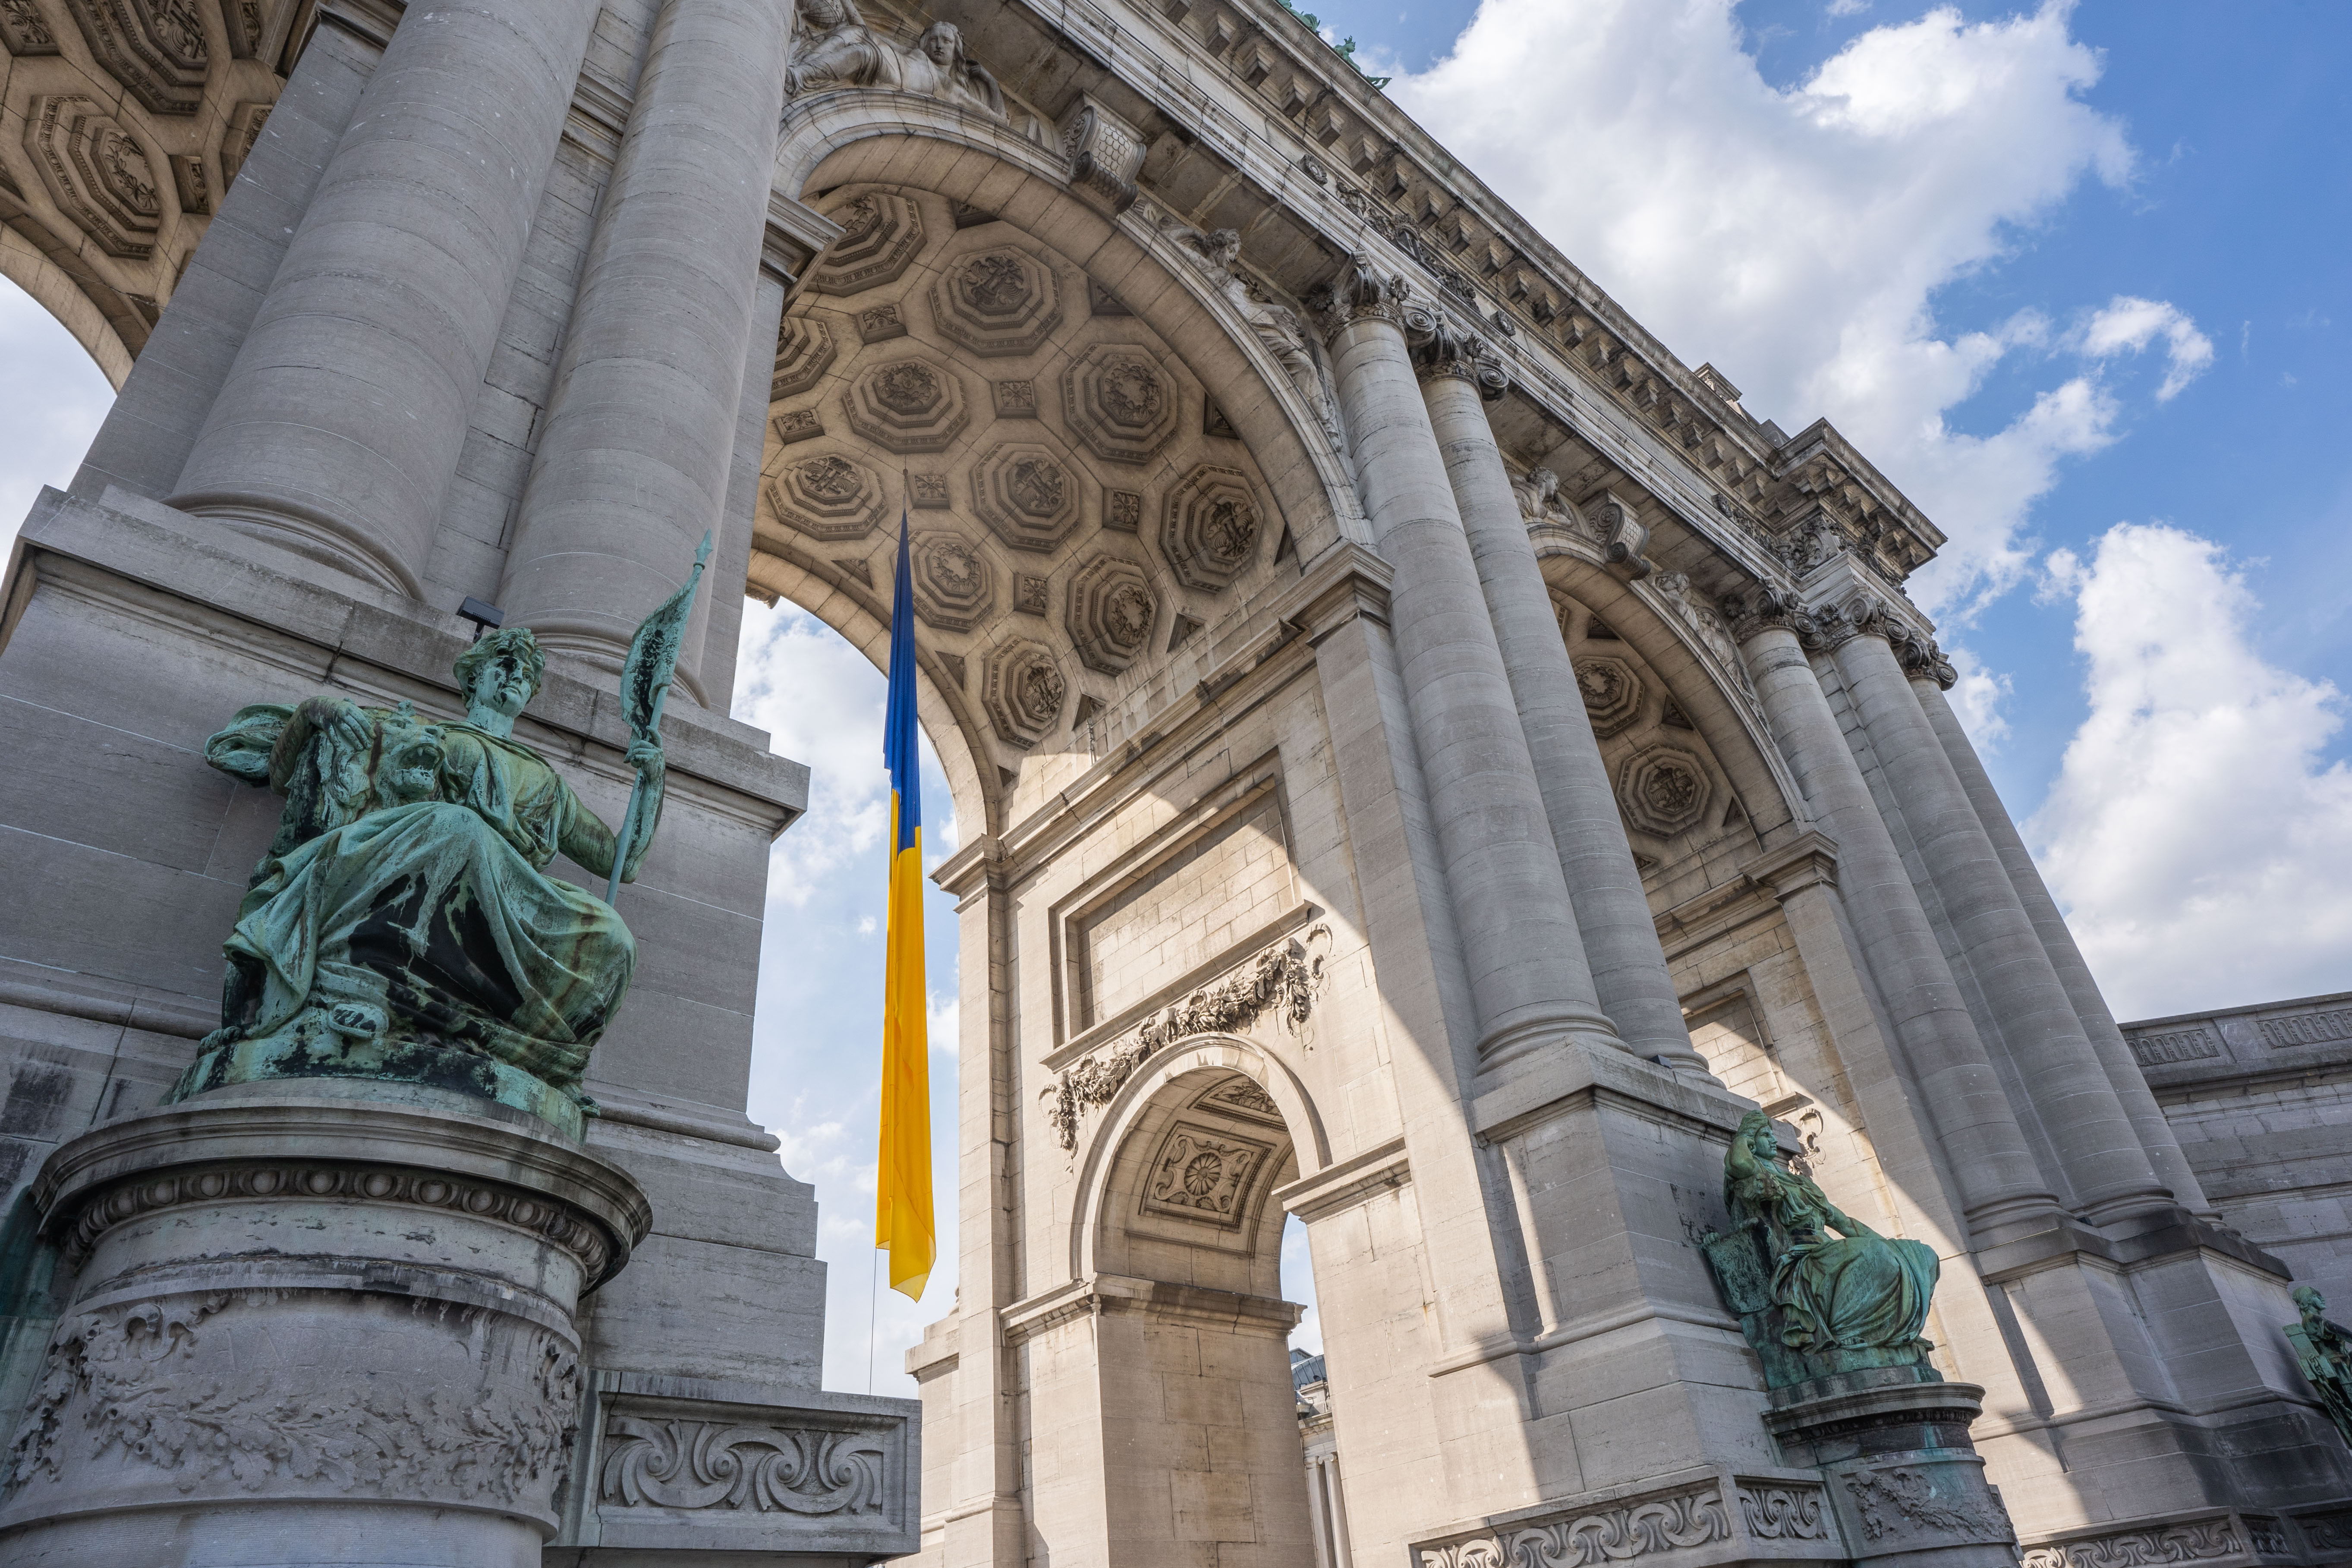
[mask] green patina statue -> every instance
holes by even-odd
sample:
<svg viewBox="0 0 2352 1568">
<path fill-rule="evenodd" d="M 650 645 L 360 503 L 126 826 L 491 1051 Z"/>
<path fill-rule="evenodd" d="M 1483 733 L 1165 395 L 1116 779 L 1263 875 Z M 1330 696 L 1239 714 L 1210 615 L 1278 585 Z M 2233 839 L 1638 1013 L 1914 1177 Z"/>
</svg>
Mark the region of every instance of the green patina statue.
<svg viewBox="0 0 2352 1568">
<path fill-rule="evenodd" d="M 1940 1265 L 1934 1250 L 1917 1240 L 1884 1237 L 1833 1205 L 1817 1184 L 1781 1156 L 1770 1120 L 1759 1110 L 1746 1115 L 1726 1157 L 1724 1202 L 1736 1227 L 1730 1235 L 1709 1231 L 1699 1243 L 1774 1388 L 1865 1368 L 1927 1365 L 1931 1342 L 1921 1337 Z"/>
<path fill-rule="evenodd" d="M 247 707 L 206 743 L 212 767 L 287 797 L 277 835 L 251 878 L 226 952 L 223 1020 L 173 1091 L 173 1100 L 232 1083 L 286 1077 L 352 1077 L 431 1084 L 514 1105 L 577 1135 L 589 1103 L 579 1087 L 592 1050 L 628 987 L 635 956 L 632 934 L 609 903 L 546 873 L 559 852 L 593 874 L 631 879 L 651 844 L 660 813 L 665 752 L 647 730 L 626 751 L 639 788 L 621 845 L 538 752 L 512 737 L 514 720 L 539 689 L 546 660 L 529 629 L 509 627 L 481 637 L 455 668 L 467 711 L 462 722 L 423 721 L 408 704 L 370 709 L 336 696 Z"/>
<path fill-rule="evenodd" d="M 2352 1444 L 2352 1332 L 2325 1318 L 2326 1303 L 2319 1291 L 2308 1286 L 2298 1286 L 2291 1295 L 2301 1314 L 2300 1321 L 2284 1331 L 2320 1402 L 2348 1446 Z"/>
</svg>

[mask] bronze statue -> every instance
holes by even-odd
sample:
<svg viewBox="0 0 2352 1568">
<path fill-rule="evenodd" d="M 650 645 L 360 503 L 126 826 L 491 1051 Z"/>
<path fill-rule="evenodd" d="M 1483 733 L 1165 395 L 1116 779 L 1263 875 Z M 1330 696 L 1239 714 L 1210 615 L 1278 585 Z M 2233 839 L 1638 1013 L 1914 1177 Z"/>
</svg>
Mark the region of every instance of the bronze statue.
<svg viewBox="0 0 2352 1568">
<path fill-rule="evenodd" d="M 2323 1406 L 2348 1446 L 2352 1444 L 2352 1332 L 2325 1318 L 2326 1300 L 2316 1289 L 2298 1285 L 2291 1295 L 2301 1314 L 2299 1322 L 2284 1330 Z"/>
</svg>

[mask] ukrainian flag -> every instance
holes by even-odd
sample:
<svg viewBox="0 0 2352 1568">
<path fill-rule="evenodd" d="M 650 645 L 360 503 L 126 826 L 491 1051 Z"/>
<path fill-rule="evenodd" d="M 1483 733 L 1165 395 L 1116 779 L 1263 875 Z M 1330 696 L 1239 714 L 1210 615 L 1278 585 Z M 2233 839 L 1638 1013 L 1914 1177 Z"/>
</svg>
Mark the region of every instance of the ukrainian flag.
<svg viewBox="0 0 2352 1568">
<path fill-rule="evenodd" d="M 919 1300 L 936 1257 L 931 1178 L 919 758 L 915 694 L 916 667 L 907 515 L 904 507 L 894 587 L 884 747 L 891 790 L 891 850 L 889 863 L 876 1246 L 888 1251 L 891 1287 Z"/>
</svg>

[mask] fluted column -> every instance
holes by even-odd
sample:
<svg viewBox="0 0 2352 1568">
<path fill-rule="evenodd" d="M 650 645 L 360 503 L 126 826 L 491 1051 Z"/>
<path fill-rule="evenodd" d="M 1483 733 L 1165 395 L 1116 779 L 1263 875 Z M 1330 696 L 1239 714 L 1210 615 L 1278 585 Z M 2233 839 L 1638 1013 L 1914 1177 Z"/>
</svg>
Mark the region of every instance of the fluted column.
<svg viewBox="0 0 2352 1568">
<path fill-rule="evenodd" d="M 1423 399 L 1459 510 L 1558 851 L 1600 1006 L 1634 1053 L 1664 1059 L 1678 1072 L 1716 1081 L 1693 1047 L 1651 911 L 1543 577 L 1483 405 L 1507 384 L 1484 344 L 1433 314 L 1406 324 L 1423 340 L 1416 349 Z"/>
<path fill-rule="evenodd" d="M 1865 605 L 1859 616 L 1830 611 L 1824 629 L 1838 669 L 1964 954 L 2066 1177 L 2074 1204 L 2095 1224 L 2112 1221 L 2172 1203 L 2099 1061 L 2052 963 L 1893 650 L 1885 613 Z"/>
<path fill-rule="evenodd" d="M 1840 891 L 1910 1076 L 1917 1086 L 1971 1230 L 1979 1244 L 2055 1215 L 2058 1200 L 2048 1189 L 1893 840 L 1800 641 L 1797 628 L 1807 624 L 1794 600 L 1761 590 L 1725 605 L 1774 734 L 1816 819 L 1840 847 Z"/>
<path fill-rule="evenodd" d="M 782 109 L 790 5 L 739 0 L 667 0 L 659 18 L 585 267 L 545 431 L 524 497 L 501 594 L 509 622 L 530 626 L 549 650 L 616 671 L 640 618 L 683 579 L 700 535 L 722 527 Z M 702 595 L 679 672 L 699 698 L 698 650 L 712 595 Z"/>
<path fill-rule="evenodd" d="M 1406 289 L 1402 279 L 1381 279 L 1360 256 L 1312 300 L 1327 333 L 1359 483 L 1379 549 L 1394 569 L 1390 614 L 1406 698 L 1479 1020 L 1481 1064 L 1491 1065 L 1543 1044 L 1572 1038 L 1624 1049 L 1598 1001 L 1539 789 L 1468 544 L 1400 323 Z"/>
<path fill-rule="evenodd" d="M 1973 746 L 1944 695 L 1952 673 L 1933 644 L 1898 649 L 1914 691 L 2034 930 L 2104 1069 L 2153 1165 L 2157 1176 L 2180 1204 L 2203 1214 L 2210 1207 L 2169 1123 L 2154 1097 L 2066 923 Z"/>
<path fill-rule="evenodd" d="M 411 5 L 360 98 L 181 473 L 172 504 L 281 544 L 383 587 L 419 595 L 423 571 L 583 60 L 598 0 L 547 0 L 526 5 L 487 0 L 436 0 Z"/>
</svg>

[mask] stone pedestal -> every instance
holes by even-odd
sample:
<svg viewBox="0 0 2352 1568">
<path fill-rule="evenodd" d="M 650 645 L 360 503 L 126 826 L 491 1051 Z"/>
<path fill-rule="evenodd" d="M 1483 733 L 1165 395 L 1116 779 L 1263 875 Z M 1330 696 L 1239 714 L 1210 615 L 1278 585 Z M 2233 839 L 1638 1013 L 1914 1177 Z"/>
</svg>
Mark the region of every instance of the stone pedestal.
<svg viewBox="0 0 2352 1568">
<path fill-rule="evenodd" d="M 2005 1568 L 2018 1561 L 2015 1533 L 1999 1494 L 1988 1485 L 1968 1430 L 1982 1410 L 1982 1388 L 1942 1380 L 1931 1367 L 1878 1367 L 1811 1380 L 1774 1391 L 1765 1419 L 1790 1466 L 1817 1468 L 1824 1478 L 1841 1533 L 1854 1563 L 1913 1568 Z"/>
<path fill-rule="evenodd" d="M 79 1276 L 13 1444 L 0 1517 L 0 1558 L 22 1565 L 171 1563 L 191 1568 L 277 1568 L 326 1562 L 404 1568 L 535 1568 L 563 1510 L 583 1380 L 574 1319 L 581 1294 L 616 1272 L 651 1222 L 646 1197 L 627 1175 L 519 1112 L 440 1090 L 322 1081 L 244 1085 L 100 1126 L 57 1150 L 33 1188 L 47 1232 Z"/>
</svg>

